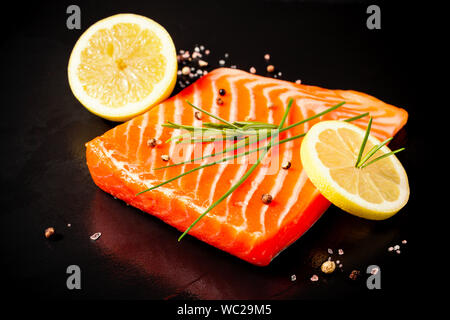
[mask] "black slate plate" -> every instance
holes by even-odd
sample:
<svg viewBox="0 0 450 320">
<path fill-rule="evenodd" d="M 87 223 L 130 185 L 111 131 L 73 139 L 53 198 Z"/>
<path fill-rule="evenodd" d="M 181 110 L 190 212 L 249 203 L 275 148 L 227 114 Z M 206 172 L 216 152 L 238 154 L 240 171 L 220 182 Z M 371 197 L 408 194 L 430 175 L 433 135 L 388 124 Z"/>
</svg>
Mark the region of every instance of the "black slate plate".
<svg viewBox="0 0 450 320">
<path fill-rule="evenodd" d="M 410 281 L 421 238 L 416 234 L 421 224 L 420 214 L 425 207 L 418 190 L 425 180 L 421 158 L 424 141 L 422 122 L 425 112 L 420 103 L 420 86 L 415 77 L 422 67 L 418 62 L 411 68 L 411 60 L 418 56 L 417 45 L 422 40 L 420 32 L 407 23 L 414 12 L 382 3 L 382 30 L 370 30 L 366 28 L 367 2 L 321 1 L 313 3 L 306 1 L 224 2 L 182 2 L 164 1 L 156 3 L 130 1 L 78 2 L 82 12 L 82 30 L 67 30 L 66 23 L 68 2 L 37 4 L 15 10 L 23 14 L 22 19 L 9 26 L 10 31 L 1 45 L 4 85 L 1 127 L 1 135 L 7 155 L 2 158 L 2 202 L 1 223 L 2 273 L 11 297 L 16 295 L 43 298 L 200 299 L 300 299 L 391 297 L 414 294 L 417 289 Z M 76 40 L 87 27 L 99 19 L 121 12 L 131 12 L 148 16 L 162 24 L 171 34 L 178 49 L 192 50 L 195 44 L 202 44 L 211 50 L 210 65 L 214 68 L 225 53 L 229 53 L 227 64 L 246 70 L 253 66 L 258 70 L 266 68 L 263 56 L 268 51 L 282 79 L 331 88 L 359 90 L 406 109 L 410 116 L 408 124 L 391 143 L 395 147 L 405 146 L 408 150 L 398 155 L 410 176 L 411 200 L 398 215 L 386 221 L 376 222 L 359 219 L 332 207 L 302 238 L 282 253 L 266 268 L 255 267 L 190 237 L 178 244 L 178 231 L 155 218 L 112 198 L 94 185 L 85 164 L 85 143 L 116 125 L 88 113 L 73 96 L 68 85 L 66 71 L 69 55 Z M 323 277 L 317 266 L 328 257 L 327 248 L 335 250 L 332 258 L 342 260 L 343 270 Z M 370 264 L 381 267 L 382 290 L 368 290 L 365 282 L 368 276 L 365 271 Z M 80 266 L 82 273 L 82 290 L 68 290 L 66 268 L 74 264 Z M 43 230 L 54 225 L 59 236 L 55 241 L 44 240 Z M 401 254 L 390 253 L 387 249 L 405 239 L 409 242 L 401 247 Z M 348 276 L 353 269 L 362 271 L 358 281 L 349 281 Z M 101 238 L 94 242 L 88 237 L 95 232 L 102 232 Z M 308 279 L 317 273 L 321 278 L 315 284 Z M 344 249 L 344 256 L 335 255 L 339 248 Z M 290 281 L 294 273 L 297 281 Z M 174 95 L 181 89 L 177 85 Z"/>
</svg>

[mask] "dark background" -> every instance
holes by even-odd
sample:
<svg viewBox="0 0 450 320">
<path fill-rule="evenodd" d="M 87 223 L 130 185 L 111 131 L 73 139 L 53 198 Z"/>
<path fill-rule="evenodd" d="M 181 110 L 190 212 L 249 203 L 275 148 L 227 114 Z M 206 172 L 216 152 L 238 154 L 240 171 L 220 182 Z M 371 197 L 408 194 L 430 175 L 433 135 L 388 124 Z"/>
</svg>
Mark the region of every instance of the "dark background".
<svg viewBox="0 0 450 320">
<path fill-rule="evenodd" d="M 428 276 L 423 263 L 424 227 L 426 175 L 422 158 L 425 143 L 423 121 L 429 110 L 423 104 L 421 75 L 424 68 L 425 30 L 420 22 L 426 14 L 424 8 L 399 2 L 395 5 L 376 1 L 230 1 L 128 1 L 64 1 L 17 5 L 9 10 L 9 15 L 20 17 L 8 23 L 1 43 L 2 95 L 1 139 L 3 146 L 1 165 L 1 261 L 2 287 L 11 298 L 66 299 L 326 299 L 345 298 L 358 299 L 377 298 L 396 299 L 426 295 L 420 288 Z M 270 52 L 275 67 L 283 73 L 282 79 L 330 88 L 359 90 L 409 111 L 409 122 L 392 143 L 392 148 L 405 146 L 407 150 L 399 155 L 410 179 L 411 197 L 406 207 L 394 217 L 385 221 L 367 221 L 347 214 L 332 206 L 310 231 L 273 261 L 269 267 L 255 267 L 190 237 L 177 244 L 178 231 L 155 218 L 114 199 L 95 186 L 85 166 L 85 143 L 116 125 L 97 117 L 85 110 L 72 94 L 67 81 L 67 63 L 76 39 L 94 22 L 111 15 L 128 12 L 148 16 L 163 25 L 171 35 L 177 49 L 192 50 L 196 44 L 203 44 L 213 52 L 208 60 L 212 70 L 226 52 L 231 56 L 226 63 L 247 71 L 253 65 L 262 74 L 265 67 L 264 54 Z M 343 261 L 344 270 L 324 277 L 318 268 L 327 257 L 327 248 L 344 249 L 345 255 L 333 258 Z M 365 284 L 365 268 L 371 264 L 380 265 L 382 275 L 382 289 L 369 291 Z M 66 29 L 66 7 L 71 4 L 79 4 L 82 15 L 82 30 Z M 66 267 L 72 264 L 79 265 L 82 271 L 82 290 L 66 289 Z M 366 8 L 375 2 L 381 6 L 381 30 L 368 30 Z M 54 241 L 47 241 L 42 234 L 49 225 L 55 227 L 59 237 Z M 387 252 L 388 247 L 398 244 L 404 239 L 408 240 L 400 255 Z M 362 275 L 358 281 L 349 281 L 348 274 L 354 269 L 360 270 Z M 95 232 L 102 232 L 102 237 L 94 243 L 88 237 Z M 308 279 L 317 273 L 321 280 L 314 284 Z M 294 283 L 289 280 L 293 273 L 298 278 Z"/>
</svg>

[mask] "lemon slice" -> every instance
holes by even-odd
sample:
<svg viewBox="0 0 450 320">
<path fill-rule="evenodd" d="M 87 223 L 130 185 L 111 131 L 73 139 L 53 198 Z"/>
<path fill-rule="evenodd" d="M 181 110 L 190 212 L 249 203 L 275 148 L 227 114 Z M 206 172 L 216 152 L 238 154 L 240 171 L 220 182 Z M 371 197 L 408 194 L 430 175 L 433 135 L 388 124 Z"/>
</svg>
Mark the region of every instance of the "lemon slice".
<svg viewBox="0 0 450 320">
<path fill-rule="evenodd" d="M 310 180 L 321 193 L 332 203 L 347 212 L 366 219 L 379 220 L 387 219 L 399 211 L 407 203 L 409 196 L 409 187 L 407 175 L 402 165 L 395 155 L 389 156 L 362 168 L 355 167 L 361 145 L 365 135 L 365 131 L 349 123 L 341 121 L 324 121 L 316 124 L 308 131 L 301 145 L 301 157 L 303 166 Z M 370 135 L 362 157 L 374 146 L 381 142 Z M 391 151 L 387 146 L 383 146 L 371 159 L 374 159 Z"/>
<path fill-rule="evenodd" d="M 169 96 L 175 85 L 177 74 L 177 62 L 175 46 L 168 32 L 160 25 L 151 19 L 133 14 L 119 14 L 99 21 L 86 30 L 78 40 L 71 54 L 68 66 L 68 77 L 70 86 L 74 95 L 89 111 L 104 118 L 115 121 L 124 121 L 144 112 Z"/>
</svg>

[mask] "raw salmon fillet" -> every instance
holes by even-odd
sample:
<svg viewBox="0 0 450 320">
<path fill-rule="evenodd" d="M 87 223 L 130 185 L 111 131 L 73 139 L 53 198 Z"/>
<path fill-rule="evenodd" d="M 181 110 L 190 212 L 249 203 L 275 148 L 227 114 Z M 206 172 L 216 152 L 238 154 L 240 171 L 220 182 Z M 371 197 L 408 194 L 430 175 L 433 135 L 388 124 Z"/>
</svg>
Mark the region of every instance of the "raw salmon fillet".
<svg viewBox="0 0 450 320">
<path fill-rule="evenodd" d="M 285 125 L 289 125 L 316 114 L 344 100 L 346 105 L 315 120 L 281 133 L 280 139 L 306 132 L 313 124 L 323 120 L 346 119 L 367 112 L 374 118 L 371 133 L 382 140 L 394 135 L 405 125 L 408 116 L 405 110 L 389 105 L 369 95 L 354 91 L 331 90 L 259 76 L 235 69 L 219 68 L 207 74 L 175 96 L 161 103 L 144 114 L 120 125 L 87 143 L 87 163 L 94 182 L 103 190 L 131 205 L 155 216 L 181 231 L 185 231 L 195 219 L 242 177 L 251 165 L 245 161 L 235 161 L 202 169 L 149 192 L 136 196 L 137 193 L 200 165 L 189 164 L 158 170 L 152 169 L 171 164 L 179 151 L 175 142 L 160 144 L 154 147 L 148 145 L 149 138 L 165 141 L 172 136 L 185 133 L 160 126 L 168 121 L 201 126 L 202 121 L 219 122 L 203 114 L 202 120 L 196 119 L 194 111 L 185 100 L 229 121 L 243 121 L 248 120 L 279 124 L 290 98 L 294 101 Z M 278 150 L 280 159 L 275 174 L 268 174 L 270 164 L 260 165 L 242 185 L 203 218 L 188 234 L 255 265 L 265 266 L 284 249 L 295 241 L 314 224 L 330 204 L 316 189 L 308 179 L 302 167 L 300 156 L 301 138 L 280 145 Z M 214 143 L 188 144 L 178 157 L 186 160 L 195 158 L 194 154 L 199 149 L 206 156 L 213 151 Z M 269 205 L 261 202 L 261 196 L 266 193 L 272 195 L 273 200 Z M 352 123 L 364 128 L 367 124 L 368 116 Z M 287 170 L 281 168 L 282 162 L 291 161 L 291 167 Z M 161 155 L 169 155 L 171 159 L 168 163 L 161 159 Z M 225 89 L 226 95 L 219 96 L 219 89 Z M 219 97 L 224 103 L 216 103 Z M 202 160 L 206 163 L 212 160 Z"/>
</svg>

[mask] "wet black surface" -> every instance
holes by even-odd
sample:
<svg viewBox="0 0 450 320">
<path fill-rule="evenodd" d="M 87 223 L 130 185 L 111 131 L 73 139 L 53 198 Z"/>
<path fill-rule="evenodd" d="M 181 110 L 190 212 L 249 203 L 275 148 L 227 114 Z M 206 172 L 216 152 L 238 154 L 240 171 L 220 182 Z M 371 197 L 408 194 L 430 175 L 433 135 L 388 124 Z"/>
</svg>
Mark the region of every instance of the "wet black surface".
<svg viewBox="0 0 450 320">
<path fill-rule="evenodd" d="M 169 0 L 158 4 L 147 1 L 101 2 L 78 3 L 82 12 L 82 31 L 67 30 L 65 10 L 70 3 L 38 4 L 19 9 L 26 17 L 12 26 L 1 47 L 4 78 L 1 126 L 1 136 L 4 144 L 1 170 L 2 194 L 2 210 L 0 214 L 3 286 L 14 296 L 46 298 L 197 299 L 300 299 L 386 297 L 414 295 L 418 289 L 417 283 L 411 284 L 412 270 L 420 245 L 420 214 L 424 209 L 420 189 L 425 175 L 422 171 L 421 150 L 424 146 L 421 122 L 425 112 L 419 103 L 420 85 L 414 77 L 421 68 L 417 63 L 413 71 L 408 57 L 418 54 L 413 48 L 422 40 L 419 32 L 407 24 L 412 14 L 405 9 L 382 5 L 382 30 L 366 29 L 366 5 L 322 2 L 314 5 L 292 1 L 249 4 L 205 2 L 177 4 Z M 331 88 L 359 90 L 406 109 L 410 116 L 409 122 L 392 143 L 392 147 L 405 146 L 407 150 L 398 155 L 410 178 L 411 200 L 400 213 L 387 221 L 368 221 L 356 218 L 332 206 L 310 231 L 273 261 L 269 267 L 255 267 L 190 237 L 178 244 L 179 232 L 155 218 L 114 199 L 95 186 L 85 166 L 85 143 L 116 125 L 86 111 L 73 96 L 68 85 L 66 71 L 69 55 L 76 40 L 87 27 L 99 19 L 122 11 L 145 15 L 159 22 L 169 31 L 178 49 L 192 50 L 197 43 L 211 49 L 210 66 L 215 67 L 226 52 L 231 56 L 226 63 L 248 71 L 252 65 L 258 70 L 265 69 L 264 54 L 270 53 L 276 69 L 283 72 L 282 79 Z M 324 277 L 318 267 L 328 257 L 327 248 L 344 249 L 344 256 L 332 255 L 343 263 L 343 270 Z M 381 267 L 382 289 L 375 292 L 367 289 L 365 268 L 373 264 Z M 68 290 L 66 268 L 74 264 L 80 266 L 82 273 L 82 290 Z M 60 236 L 55 242 L 44 239 L 44 229 L 52 225 Z M 355 282 L 347 277 L 353 269 L 361 270 L 361 278 Z M 387 252 L 389 246 L 401 244 L 401 254 Z M 88 237 L 99 231 L 103 235 L 95 242 Z M 317 273 L 321 278 L 315 284 L 308 279 Z M 294 273 L 297 281 L 290 281 Z"/>
</svg>

